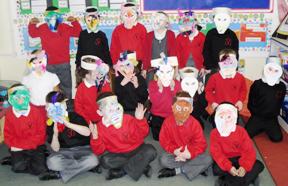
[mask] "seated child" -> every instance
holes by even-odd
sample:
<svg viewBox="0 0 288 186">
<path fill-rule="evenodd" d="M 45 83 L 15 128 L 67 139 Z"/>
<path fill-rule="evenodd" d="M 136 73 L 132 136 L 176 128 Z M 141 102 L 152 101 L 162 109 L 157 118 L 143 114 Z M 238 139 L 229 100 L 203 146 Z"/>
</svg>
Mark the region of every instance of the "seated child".
<svg viewBox="0 0 288 186">
<path fill-rule="evenodd" d="M 47 159 L 47 165 L 49 169 L 54 171 L 58 174 L 58 178 L 63 180 L 64 183 L 66 183 L 75 176 L 88 171 L 94 168 L 98 165 L 98 158 L 95 156 L 90 147 L 90 130 L 85 120 L 80 116 L 74 112 L 67 112 L 66 99 L 64 94 L 60 92 L 52 91 L 47 95 L 46 100 L 47 104 L 46 105 L 47 114 L 49 118 L 47 122 L 48 125 L 47 130 L 48 142 L 51 146 L 52 151 L 50 155 Z"/>
<path fill-rule="evenodd" d="M 219 177 L 215 185 L 228 186 L 247 186 L 255 181 L 259 174 L 263 171 L 264 167 L 262 163 L 258 160 L 256 160 L 256 152 L 254 148 L 253 143 L 249 137 L 245 129 L 240 126 L 236 125 L 237 119 L 237 108 L 233 105 L 229 103 L 221 103 L 216 109 L 215 119 L 216 127 L 211 131 L 210 136 L 210 152 L 212 157 L 214 161 L 213 166 L 213 171 L 214 175 Z"/>
<path fill-rule="evenodd" d="M 237 72 L 237 64 L 238 62 L 236 58 L 236 53 L 231 49 L 225 49 L 220 52 L 219 56 L 220 62 L 219 61 L 220 70 L 216 73 L 211 76 L 207 83 L 206 88 L 205 86 L 206 99 L 211 106 L 213 110 L 222 102 L 227 102 L 231 103 L 236 106 L 239 111 L 241 111 L 243 107 L 243 103 L 246 97 L 247 91 L 245 79 L 243 75 Z"/>
<path fill-rule="evenodd" d="M 115 71 L 116 71 L 116 75 L 114 83 L 114 90 L 117 97 L 124 110 L 125 113 L 130 114 L 134 116 L 134 113 L 138 103 L 144 104 L 147 101 L 148 95 L 147 87 L 146 82 L 144 78 L 140 73 L 140 69 L 137 68 L 138 63 L 136 59 L 136 53 L 132 53 L 128 54 L 125 52 L 117 63 L 114 67 Z"/>
<path fill-rule="evenodd" d="M 177 57 L 166 57 L 155 59 L 151 61 L 151 66 L 157 68 L 156 75 L 158 79 L 156 80 L 150 81 L 148 90 L 149 94 L 149 98 L 152 104 L 150 111 L 151 115 L 149 117 L 149 124 L 151 128 L 154 140 L 159 140 L 159 135 L 162 124 L 165 118 L 172 114 L 172 102 L 173 98 L 176 94 L 181 88 L 180 82 L 174 79 L 175 71 L 173 67 L 176 67 L 178 64 Z"/>
<path fill-rule="evenodd" d="M 283 72 L 280 65 L 280 59 L 276 57 L 269 57 L 268 62 L 265 66 L 263 75 L 261 79 L 255 81 L 250 88 L 249 98 L 248 103 L 248 108 L 251 114 L 251 116 L 248 121 L 245 127 L 250 137 L 252 138 L 262 132 L 266 133 L 272 142 L 280 142 L 283 138 L 280 126 L 277 118 L 280 112 L 286 92 L 286 87 L 284 83 L 279 80 Z"/>
<path fill-rule="evenodd" d="M 28 173 L 34 175 L 38 175 L 40 180 L 43 180 L 44 178 L 55 179 L 56 175 L 51 172 L 49 172 L 46 166 L 46 160 L 45 153 L 46 145 L 45 147 L 46 131 L 45 117 L 44 113 L 31 104 L 29 104 L 30 99 L 30 95 L 28 89 L 24 85 L 20 84 L 15 84 L 8 89 L 8 100 L 12 107 L 7 111 L 5 119 L 4 132 L 4 139 L 6 144 L 10 150 L 11 158 L 12 171 L 16 173 Z"/>
<path fill-rule="evenodd" d="M 150 144 L 145 144 L 144 141 L 149 132 L 149 127 L 144 116 L 146 110 L 141 103 L 138 105 L 135 111 L 135 117 L 123 113 L 123 107 L 118 103 L 117 98 L 112 92 L 104 92 L 98 96 L 97 101 L 99 105 L 98 113 L 102 116 L 102 120 L 98 123 L 89 125 L 92 135 L 90 143 L 93 151 L 97 156 L 101 155 L 100 161 L 100 165 L 109 170 L 106 180 L 116 179 L 122 177 L 127 174 L 134 180 L 137 181 L 143 173 L 147 177 L 151 177 L 152 171 L 150 164 L 156 157 L 157 155 L 156 149 Z"/>
<path fill-rule="evenodd" d="M 201 173 L 206 171 L 209 166 L 211 165 L 212 161 L 211 157 L 207 154 L 205 152 L 207 145 L 203 131 L 200 124 L 194 117 L 190 115 L 193 109 L 193 99 L 188 92 L 181 91 L 176 94 L 174 98 L 172 107 L 173 113 L 164 120 L 160 133 L 159 140 L 161 146 L 165 151 L 160 158 L 160 163 L 163 168 L 159 172 L 158 178 L 169 177 L 182 173 L 191 181 L 197 176 Z"/>
<path fill-rule="evenodd" d="M 77 85 L 78 85 L 75 97 L 74 103 L 75 107 L 75 111 L 85 119 L 88 124 L 91 122 L 97 123 L 101 118 L 97 113 L 98 106 L 96 102 L 97 96 L 100 92 L 111 91 L 110 84 L 108 78 L 109 66 L 106 64 L 99 58 L 95 56 L 85 55 L 87 56 L 82 56 L 81 61 L 81 66 L 78 70 L 76 77 Z"/>
</svg>

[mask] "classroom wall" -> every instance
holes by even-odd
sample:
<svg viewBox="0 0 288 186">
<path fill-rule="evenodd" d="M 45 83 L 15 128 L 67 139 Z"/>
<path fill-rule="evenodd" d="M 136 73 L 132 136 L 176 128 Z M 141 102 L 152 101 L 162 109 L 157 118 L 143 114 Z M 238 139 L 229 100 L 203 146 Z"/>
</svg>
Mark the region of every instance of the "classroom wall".
<svg viewBox="0 0 288 186">
<path fill-rule="evenodd" d="M 0 0 L 0 23 L 1 27 L 0 42 L 0 80 L 16 80 L 20 81 L 25 73 L 26 69 L 25 59 L 20 57 L 16 57 L 16 52 L 14 51 L 13 40 L 12 20 L 9 16 L 10 12 L 9 0 Z M 253 80 L 260 78 L 262 72 L 262 68 L 265 63 L 265 56 L 261 57 L 253 57 L 245 58 L 245 76 L 250 79 Z M 277 0 L 275 0 L 274 6 L 273 17 L 273 23 L 272 27 L 275 28 L 278 26 L 279 22 L 278 18 L 277 5 Z M 74 79 L 74 72 L 75 67 L 74 63 L 71 63 L 72 67 L 72 76 Z M 241 53 L 240 56 L 241 59 Z"/>
</svg>

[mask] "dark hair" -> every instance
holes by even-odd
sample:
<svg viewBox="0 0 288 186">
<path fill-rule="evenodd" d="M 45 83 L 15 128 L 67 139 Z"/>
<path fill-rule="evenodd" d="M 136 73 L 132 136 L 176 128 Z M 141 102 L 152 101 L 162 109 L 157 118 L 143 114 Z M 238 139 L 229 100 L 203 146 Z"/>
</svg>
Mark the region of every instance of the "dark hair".
<svg viewBox="0 0 288 186">
<path fill-rule="evenodd" d="M 219 59 L 221 55 L 223 55 L 221 59 L 218 60 L 223 61 L 227 59 L 228 56 L 229 58 L 229 54 L 233 54 L 236 55 L 236 53 L 233 49 L 228 48 L 222 49 L 219 53 Z"/>
<path fill-rule="evenodd" d="M 92 8 L 87 8 L 86 11 L 87 13 L 96 12 L 98 11 L 98 9 L 94 7 L 90 7 Z"/>
<path fill-rule="evenodd" d="M 15 83 L 17 84 L 14 84 L 7 89 L 9 89 L 20 86 L 24 86 L 24 85 L 20 83 Z"/>
<path fill-rule="evenodd" d="M 76 69 L 76 74 L 75 72 L 76 78 L 76 87 L 80 86 L 78 85 L 83 81 L 83 77 L 84 79 L 85 77 L 90 71 L 85 69 L 80 66 Z M 90 63 L 94 63 L 96 62 L 95 59 L 88 57 L 83 59 L 81 59 L 85 62 Z"/>
<path fill-rule="evenodd" d="M 46 97 L 46 102 L 48 103 L 61 102 L 65 100 L 66 98 L 65 94 L 60 91 L 51 91 L 53 92 L 49 92 Z"/>
<path fill-rule="evenodd" d="M 132 7 L 136 5 L 134 4 L 129 2 L 125 4 L 124 3 L 124 7 Z"/>
<path fill-rule="evenodd" d="M 107 97 L 114 96 L 115 96 L 115 94 L 111 92 L 103 92 L 99 94 L 97 98 L 96 102 L 98 102 L 103 99 Z"/>
<path fill-rule="evenodd" d="M 184 91 L 180 91 L 178 92 L 177 92 L 173 99 L 173 104 L 176 102 L 178 97 L 181 98 L 179 97 L 184 98 L 191 98 L 190 94 L 188 92 Z"/>
<path fill-rule="evenodd" d="M 50 6 L 46 8 L 46 11 L 54 11 L 59 10 L 58 7 L 54 6 Z"/>
<path fill-rule="evenodd" d="M 35 54 L 41 52 L 43 50 L 41 49 L 36 49 L 32 51 L 31 54 Z M 29 62 L 29 63 L 33 62 L 36 58 L 37 57 L 34 57 L 30 59 Z"/>
</svg>

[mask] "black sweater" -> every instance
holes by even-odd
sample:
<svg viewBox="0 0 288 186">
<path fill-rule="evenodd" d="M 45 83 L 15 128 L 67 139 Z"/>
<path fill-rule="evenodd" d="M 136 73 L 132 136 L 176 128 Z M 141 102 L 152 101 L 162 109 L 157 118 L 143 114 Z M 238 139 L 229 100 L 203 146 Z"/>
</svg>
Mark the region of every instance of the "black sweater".
<svg viewBox="0 0 288 186">
<path fill-rule="evenodd" d="M 124 77 L 121 75 L 115 78 L 115 94 L 117 95 L 119 103 L 123 106 L 124 111 L 135 111 L 136 108 L 138 103 L 140 103 L 144 104 L 148 98 L 148 94 L 146 82 L 144 78 L 139 74 L 137 75 L 136 75 L 138 79 L 138 84 L 139 84 L 138 88 L 135 88 L 133 84 L 130 82 L 128 83 L 124 86 L 121 85 L 121 81 L 122 81 Z"/>
<path fill-rule="evenodd" d="M 58 139 L 60 144 L 60 148 L 69 148 L 78 146 L 82 146 L 89 145 L 90 143 L 90 136 L 83 136 L 73 130 L 66 127 L 65 127 L 64 131 L 58 134 Z M 69 112 L 68 114 L 69 120 L 71 123 L 76 124 L 83 126 L 87 126 L 88 128 L 88 125 L 84 119 L 79 115 L 74 112 Z M 53 125 L 48 127 L 47 128 L 48 143 L 51 143 L 52 141 L 54 131 L 53 130 Z"/>
<path fill-rule="evenodd" d="M 92 33 L 94 32 L 88 33 L 88 31 L 86 30 L 82 30 L 80 34 L 78 42 L 78 47 L 76 56 L 76 60 L 75 62 L 77 66 L 80 66 L 81 62 L 81 57 L 84 55 L 93 55 L 98 57 L 111 67 L 112 66 L 112 62 L 109 50 L 109 47 L 107 38 L 104 32 L 100 31 L 96 32 L 98 33 Z"/>
<path fill-rule="evenodd" d="M 274 117 L 279 115 L 286 92 L 286 87 L 284 83 L 282 82 L 273 86 L 269 86 L 266 82 L 265 84 L 261 79 L 254 81 L 250 88 L 249 98 L 248 103 L 248 108 L 252 115 L 268 118 Z"/>
<path fill-rule="evenodd" d="M 233 31 L 228 28 L 224 34 L 219 34 L 216 29 L 217 28 L 212 28 L 214 29 L 209 30 L 206 36 L 206 37 L 203 50 L 204 64 L 205 69 L 213 69 L 218 68 L 219 56 L 219 52 L 223 49 L 228 48 L 232 49 L 236 52 L 237 56 L 237 60 L 239 57 L 239 53 L 238 55 L 239 49 L 239 41 L 236 35 Z"/>
</svg>

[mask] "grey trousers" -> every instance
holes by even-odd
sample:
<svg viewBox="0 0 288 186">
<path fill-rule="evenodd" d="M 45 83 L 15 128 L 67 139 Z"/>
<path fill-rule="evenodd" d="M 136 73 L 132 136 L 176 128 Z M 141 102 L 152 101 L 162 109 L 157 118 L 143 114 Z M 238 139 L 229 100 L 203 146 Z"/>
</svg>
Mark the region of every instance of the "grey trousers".
<svg viewBox="0 0 288 186">
<path fill-rule="evenodd" d="M 53 152 L 47 159 L 47 167 L 51 170 L 55 171 L 59 171 L 62 179 L 64 183 L 68 182 L 71 179 L 77 175 L 88 171 L 97 166 L 99 163 L 97 156 L 96 157 L 92 151 L 91 152 L 90 146 L 78 146 L 80 147 L 66 148 L 61 149 L 57 152 Z"/>
<path fill-rule="evenodd" d="M 100 163 L 104 168 L 109 169 L 119 168 L 123 168 L 128 175 L 133 179 L 136 181 L 140 178 L 143 173 L 144 170 L 149 164 L 151 162 L 157 157 L 157 152 L 155 148 L 150 144 L 143 144 L 136 149 L 130 152 L 126 153 L 107 153 L 103 155 L 100 159 Z"/>
<path fill-rule="evenodd" d="M 164 152 L 159 159 L 160 163 L 160 165 L 166 168 L 174 169 L 175 168 L 179 168 L 181 169 L 181 173 L 184 175 L 191 181 L 201 173 L 207 169 L 213 162 L 209 154 L 204 153 L 198 156 L 191 160 L 189 160 L 185 162 L 179 162 L 175 161 L 175 156 L 171 154 Z"/>
<path fill-rule="evenodd" d="M 71 68 L 70 63 L 65 63 L 63 64 L 47 65 L 47 71 L 52 72 L 50 73 L 55 73 L 58 77 L 60 81 L 60 89 L 64 92 L 68 99 L 71 99 L 72 97 L 72 85 Z"/>
</svg>

